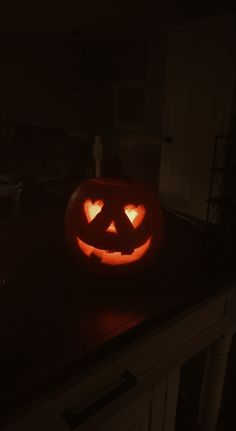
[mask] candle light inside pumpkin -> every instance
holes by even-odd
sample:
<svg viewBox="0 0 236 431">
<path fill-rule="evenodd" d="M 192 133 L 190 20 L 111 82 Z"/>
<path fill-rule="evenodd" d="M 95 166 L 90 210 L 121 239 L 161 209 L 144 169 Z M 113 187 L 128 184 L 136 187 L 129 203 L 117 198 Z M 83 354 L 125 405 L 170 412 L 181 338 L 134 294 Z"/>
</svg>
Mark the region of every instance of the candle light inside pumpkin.
<svg viewBox="0 0 236 431">
<path fill-rule="evenodd" d="M 148 261 L 159 252 L 162 241 L 162 220 L 160 207 L 156 196 L 142 184 L 128 178 L 108 178 L 100 177 L 87 180 L 74 192 L 68 205 L 66 217 L 66 230 L 68 242 L 75 257 L 96 272 L 104 272 L 106 268 L 126 268 L 136 263 L 143 264 Z"/>
</svg>

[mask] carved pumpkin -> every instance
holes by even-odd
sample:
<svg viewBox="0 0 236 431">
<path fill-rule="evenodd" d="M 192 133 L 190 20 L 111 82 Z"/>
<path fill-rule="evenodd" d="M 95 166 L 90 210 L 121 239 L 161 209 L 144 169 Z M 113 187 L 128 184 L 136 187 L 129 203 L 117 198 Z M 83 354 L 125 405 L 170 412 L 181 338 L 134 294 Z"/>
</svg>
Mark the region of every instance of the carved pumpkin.
<svg viewBox="0 0 236 431">
<path fill-rule="evenodd" d="M 95 272 L 102 273 L 126 272 L 141 267 L 157 254 L 161 245 L 163 233 L 161 211 L 158 201 L 152 192 L 143 185 L 130 179 L 118 178 L 106 178 L 98 177 L 84 182 L 71 196 L 66 213 L 66 235 L 68 244 L 75 258 L 86 264 Z"/>
</svg>

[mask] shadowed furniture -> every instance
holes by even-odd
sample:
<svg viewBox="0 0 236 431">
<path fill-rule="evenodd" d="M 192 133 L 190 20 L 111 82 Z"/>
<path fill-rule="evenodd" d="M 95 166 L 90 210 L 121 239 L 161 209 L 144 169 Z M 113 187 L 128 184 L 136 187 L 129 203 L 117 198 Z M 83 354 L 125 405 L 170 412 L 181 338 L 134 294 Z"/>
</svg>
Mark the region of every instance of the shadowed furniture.
<svg viewBox="0 0 236 431">
<path fill-rule="evenodd" d="M 64 131 L 50 128 L 24 125 L 17 128 L 14 132 L 12 145 L 6 150 L 0 165 L 0 200 L 3 199 L 15 202 L 18 213 L 31 208 L 37 210 L 44 206 L 51 203 L 53 206 L 60 199 L 67 199 L 79 182 L 86 177 L 90 157 L 91 159 L 91 147 L 92 143 L 88 137 L 77 137 L 71 136 Z M 11 206 L 14 211 L 14 205 Z"/>
</svg>

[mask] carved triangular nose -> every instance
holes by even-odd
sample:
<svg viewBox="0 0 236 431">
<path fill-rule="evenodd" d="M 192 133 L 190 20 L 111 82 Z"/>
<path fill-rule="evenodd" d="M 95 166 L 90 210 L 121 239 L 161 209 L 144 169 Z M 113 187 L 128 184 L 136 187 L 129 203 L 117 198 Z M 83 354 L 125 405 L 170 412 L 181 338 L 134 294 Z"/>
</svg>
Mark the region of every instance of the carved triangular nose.
<svg viewBox="0 0 236 431">
<path fill-rule="evenodd" d="M 108 232 L 117 233 L 117 232 L 114 221 L 112 221 L 110 225 L 108 227 L 106 231 Z"/>
</svg>

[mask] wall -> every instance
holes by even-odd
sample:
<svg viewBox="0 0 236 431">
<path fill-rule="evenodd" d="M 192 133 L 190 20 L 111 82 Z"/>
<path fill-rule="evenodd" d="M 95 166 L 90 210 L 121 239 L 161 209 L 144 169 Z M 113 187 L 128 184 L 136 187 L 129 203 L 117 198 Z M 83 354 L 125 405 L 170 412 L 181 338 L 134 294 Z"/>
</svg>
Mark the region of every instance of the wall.
<svg viewBox="0 0 236 431">
<path fill-rule="evenodd" d="M 169 27 L 182 24 L 196 20 L 201 20 L 213 16 L 227 13 L 232 14 L 235 10 L 235 2 L 231 0 L 216 0 L 212 1 L 200 0 L 196 2 L 190 2 L 186 0 L 181 0 L 177 2 L 176 0 L 160 0 L 160 2 L 153 2 L 148 29 L 147 43 L 148 49 L 147 76 L 147 117 L 146 121 L 148 130 L 159 137 L 162 131 L 164 104 L 165 78 L 165 64 L 166 42 L 166 37 Z"/>
<path fill-rule="evenodd" d="M 145 129 L 141 132 L 134 129 L 125 130 L 114 127 L 114 100 L 113 95 L 114 87 L 114 83 L 118 81 L 142 81 L 147 82 L 148 50 L 146 32 L 140 32 L 139 37 L 131 37 L 108 44 L 107 58 L 109 59 L 108 63 L 110 66 L 110 75 L 106 81 L 104 94 L 106 94 L 103 108 L 101 112 L 106 115 L 106 122 L 103 123 L 104 129 L 101 131 L 102 139 L 105 144 L 105 150 L 107 155 L 111 157 L 113 153 L 119 153 L 125 173 L 155 186 L 157 177 L 156 173 L 159 169 L 160 153 L 160 147 L 148 139 L 150 132 L 153 132 L 146 121 L 148 111 L 145 106 Z M 153 89 L 149 89 L 151 94 Z"/>
<path fill-rule="evenodd" d="M 160 142 L 162 134 L 164 107 L 165 83 L 166 43 L 168 28 L 171 26 L 177 25 L 194 20 L 198 20 L 224 13 L 230 13 L 234 10 L 233 3 L 229 0 L 217 0 L 213 2 L 208 2 L 201 0 L 193 5 L 192 3 L 185 0 L 182 0 L 177 3 L 175 0 L 164 1 L 160 0 L 160 2 L 153 2 L 146 31 L 141 30 L 139 38 L 130 38 L 119 43 L 113 44 L 111 58 L 111 69 L 112 82 L 117 81 L 144 80 L 146 84 L 146 88 L 145 125 L 143 133 L 138 134 L 136 130 L 132 130 L 126 131 L 114 128 L 113 117 L 109 117 L 111 124 L 108 121 L 110 132 L 110 144 L 111 151 L 119 151 L 126 167 L 129 172 L 148 178 L 154 174 L 156 179 L 158 175 L 161 153 L 161 147 L 150 153 L 151 157 L 152 173 L 150 172 L 148 159 L 141 156 L 145 154 L 144 148 L 140 151 L 140 143 L 143 138 L 143 147 L 145 144 L 145 136 L 150 135 L 156 137 L 158 142 Z M 113 102 L 112 93 L 109 100 L 110 106 L 110 110 L 113 114 Z M 143 168 L 146 162 L 146 169 Z M 109 91 L 112 92 L 112 86 Z"/>
<path fill-rule="evenodd" d="M 103 65 L 104 77 L 102 95 L 98 113 L 99 123 L 97 127 L 100 131 L 98 132 L 102 135 L 102 139 L 105 146 L 105 151 L 108 156 L 111 156 L 119 144 L 120 135 L 120 131 L 114 129 L 114 98 L 113 94 L 114 88 L 114 83 L 117 81 L 121 81 L 146 80 L 146 58 L 147 56 L 146 41 L 144 37 L 136 38 L 129 37 L 128 39 L 117 40 L 106 43 L 105 54 L 106 61 Z"/>
<path fill-rule="evenodd" d="M 93 67 L 93 49 L 89 46 L 80 51 L 80 45 L 73 45 L 70 40 L 61 38 L 55 39 L 32 37 L 18 34 L 4 35 L 0 40 L 1 63 L 0 76 L 0 107 L 6 146 L 10 138 L 10 130 L 14 129 L 17 124 L 25 124 L 38 125 L 64 129 L 72 133 L 93 134 L 95 126 L 95 115 L 99 101 L 99 90 L 100 82 L 95 69 L 90 72 Z M 82 85 L 80 85 L 80 74 L 82 78 Z"/>
<path fill-rule="evenodd" d="M 147 78 L 146 82 L 147 90 L 146 120 L 146 130 L 151 134 L 160 137 L 162 133 L 163 118 L 164 102 L 165 80 L 166 40 L 166 32 L 165 28 L 157 26 L 159 27 L 150 28 L 148 44 Z"/>
</svg>

